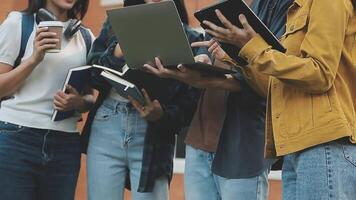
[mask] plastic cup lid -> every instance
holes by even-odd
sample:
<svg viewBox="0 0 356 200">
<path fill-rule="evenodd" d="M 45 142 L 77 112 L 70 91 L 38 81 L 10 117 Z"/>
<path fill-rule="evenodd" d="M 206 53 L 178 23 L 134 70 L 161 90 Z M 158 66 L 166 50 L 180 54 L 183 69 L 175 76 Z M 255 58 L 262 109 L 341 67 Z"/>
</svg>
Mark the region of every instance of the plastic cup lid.
<svg viewBox="0 0 356 200">
<path fill-rule="evenodd" d="M 41 21 L 38 26 L 39 27 L 47 27 L 51 26 L 58 27 L 64 27 L 63 23 L 59 21 Z"/>
</svg>

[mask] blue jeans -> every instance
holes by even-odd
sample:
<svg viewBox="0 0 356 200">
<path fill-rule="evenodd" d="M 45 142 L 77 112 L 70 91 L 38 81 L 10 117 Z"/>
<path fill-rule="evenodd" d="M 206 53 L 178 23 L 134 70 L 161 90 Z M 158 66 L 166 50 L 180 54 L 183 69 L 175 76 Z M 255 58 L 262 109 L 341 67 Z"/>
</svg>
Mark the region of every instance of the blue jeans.
<svg viewBox="0 0 356 200">
<path fill-rule="evenodd" d="M 0 122 L 0 200 L 73 200 L 80 166 L 80 158 L 81 154 L 79 133 L 66 133 L 57 131 L 29 128 L 3 122 Z"/>
<path fill-rule="evenodd" d="M 188 145 L 186 147 L 185 172 L 185 199 L 188 200 L 256 200 L 268 200 L 268 178 L 269 168 L 259 176 L 251 178 L 241 179 L 229 179 L 214 175 L 211 169 L 213 158 L 214 160 L 214 154 L 194 148 Z"/>
<path fill-rule="evenodd" d="M 144 141 L 147 124 L 145 120 L 140 117 L 138 112 L 129 104 L 116 101 L 108 97 L 98 110 L 91 128 L 91 132 L 88 150 L 87 164 L 89 200 L 124 200 L 125 177 L 129 176 L 131 184 L 132 200 L 164 200 L 168 199 L 168 182 L 167 178 L 162 178 L 156 180 L 153 192 L 147 193 L 141 193 L 137 192 L 140 178 L 143 157 Z"/>
<path fill-rule="evenodd" d="M 346 139 L 341 139 L 314 147 L 298 153 L 290 154 L 284 157 L 284 161 L 282 173 L 283 185 L 283 200 L 356 200 L 356 145 L 352 144 Z"/>
</svg>

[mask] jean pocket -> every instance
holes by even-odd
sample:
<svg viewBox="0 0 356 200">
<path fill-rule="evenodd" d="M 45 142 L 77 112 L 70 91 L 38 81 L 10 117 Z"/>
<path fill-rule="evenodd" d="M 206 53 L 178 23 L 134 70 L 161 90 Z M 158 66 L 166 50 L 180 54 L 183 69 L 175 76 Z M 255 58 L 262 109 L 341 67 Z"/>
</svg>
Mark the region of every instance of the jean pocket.
<svg viewBox="0 0 356 200">
<path fill-rule="evenodd" d="M 356 167 L 356 145 L 352 144 L 342 144 L 343 151 L 345 159 L 349 162 L 354 166 Z"/>
<path fill-rule="evenodd" d="M 1 134 L 12 133 L 18 133 L 22 131 L 25 127 L 14 124 L 9 123 L 5 122 L 0 122 L 0 132 Z"/>
<path fill-rule="evenodd" d="M 110 119 L 112 115 L 113 116 L 115 114 L 115 110 L 111 108 L 111 107 L 104 104 L 97 110 L 95 117 L 94 121 L 95 120 L 100 121 L 106 121 Z"/>
</svg>

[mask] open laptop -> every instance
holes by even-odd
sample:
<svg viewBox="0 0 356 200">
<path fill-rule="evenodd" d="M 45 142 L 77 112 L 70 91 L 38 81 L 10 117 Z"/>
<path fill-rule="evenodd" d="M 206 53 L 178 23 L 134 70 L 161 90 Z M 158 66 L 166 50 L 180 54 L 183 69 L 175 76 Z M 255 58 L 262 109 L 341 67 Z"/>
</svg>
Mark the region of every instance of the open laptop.
<svg viewBox="0 0 356 200">
<path fill-rule="evenodd" d="M 154 58 L 159 56 L 163 65 L 170 68 L 174 68 L 179 64 L 208 73 L 218 75 L 234 73 L 236 71 L 213 66 L 202 63 L 195 63 L 193 54 L 177 10 L 173 1 L 164 1 L 159 3 L 145 4 L 110 10 L 107 11 L 110 23 L 119 41 L 122 50 L 124 54 L 127 65 L 132 69 L 141 69 L 145 63 L 154 64 Z"/>
</svg>

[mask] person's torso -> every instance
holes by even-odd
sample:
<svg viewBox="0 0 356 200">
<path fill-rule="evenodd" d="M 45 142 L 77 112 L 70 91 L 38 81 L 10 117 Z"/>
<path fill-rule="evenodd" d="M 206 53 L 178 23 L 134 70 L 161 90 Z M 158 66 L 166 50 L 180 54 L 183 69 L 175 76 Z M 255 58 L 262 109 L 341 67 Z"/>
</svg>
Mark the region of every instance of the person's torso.
<svg viewBox="0 0 356 200">
<path fill-rule="evenodd" d="M 71 132 L 76 132 L 76 123 L 79 118 L 78 114 L 75 116 L 62 121 L 54 122 L 51 121 L 51 116 L 53 112 L 53 99 L 55 94 L 62 89 L 68 70 L 86 64 L 86 56 L 87 52 L 85 42 L 80 32 L 77 32 L 69 41 L 63 37 L 62 42 L 62 50 L 58 53 L 46 53 L 46 54 L 43 60 L 31 73 L 24 81 L 21 87 L 15 92 L 11 98 L 1 103 L 0 116 L 0 120 L 25 126 L 37 128 L 50 129 Z M 29 39 L 24 56 L 22 60 L 23 61 L 29 58 L 33 52 L 33 42 L 37 26 L 35 23 L 34 30 Z M 64 28 L 69 24 L 65 21 Z M 19 25 L 22 23 L 19 20 Z"/>
<path fill-rule="evenodd" d="M 270 112 L 267 116 L 270 122 L 267 125 L 269 132 L 273 129 L 277 155 L 282 155 L 327 141 L 341 137 L 351 136 L 352 141 L 356 143 L 356 116 L 355 111 L 356 107 L 355 103 L 356 96 L 355 83 L 356 77 L 356 18 L 355 11 L 349 10 L 351 16 L 347 22 L 347 27 L 345 31 L 345 38 L 342 53 L 335 80 L 330 90 L 323 94 L 309 94 L 293 86 L 286 84 L 275 78 L 271 78 L 270 85 L 270 96 L 269 100 Z M 286 27 L 286 32 L 282 39 L 283 44 L 287 49 L 286 54 L 303 57 L 304 55 L 302 45 L 307 42 L 305 38 L 309 29 L 316 28 L 310 26 L 310 20 L 313 20 L 313 16 L 319 14 L 315 8 L 313 13 L 313 0 L 296 0 L 289 11 Z M 348 7 L 352 10 L 350 2 L 343 0 Z M 307 134 L 309 139 L 305 140 Z M 315 51 L 318 51 L 317 46 Z"/>
</svg>

